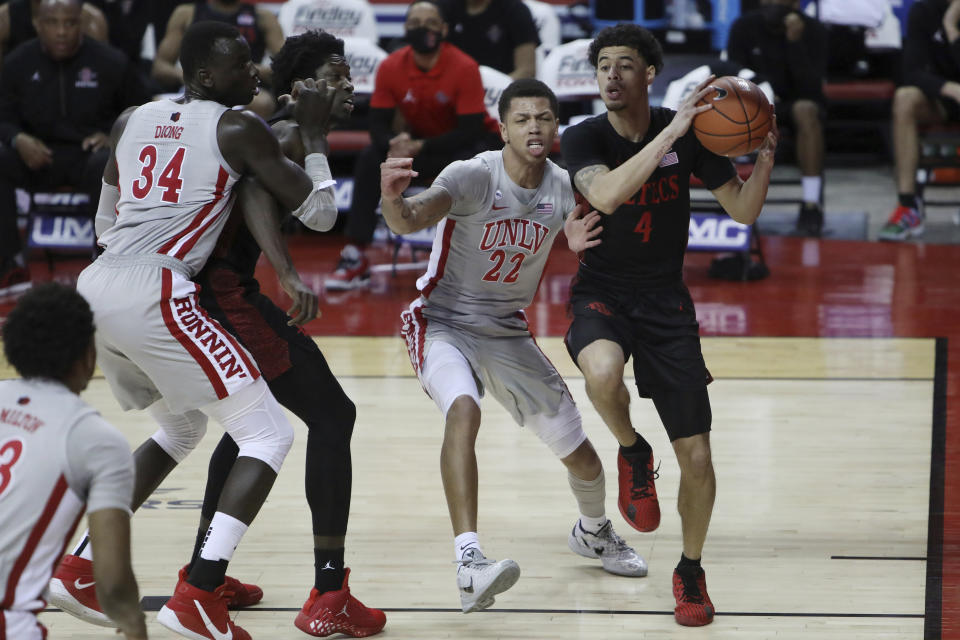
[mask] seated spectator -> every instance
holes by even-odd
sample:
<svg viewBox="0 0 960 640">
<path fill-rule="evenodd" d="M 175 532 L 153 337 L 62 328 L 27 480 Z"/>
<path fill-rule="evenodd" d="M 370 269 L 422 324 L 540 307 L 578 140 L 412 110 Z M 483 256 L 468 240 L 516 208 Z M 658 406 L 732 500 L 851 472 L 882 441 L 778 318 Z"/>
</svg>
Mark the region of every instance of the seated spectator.
<svg viewBox="0 0 960 640">
<path fill-rule="evenodd" d="M 417 0 L 409 6 L 405 21 L 405 38 L 410 44 L 389 55 L 379 66 L 370 103 L 369 126 L 372 144 L 356 158 L 352 201 L 345 232 L 348 243 L 343 250 L 335 272 L 324 281 L 328 290 L 344 290 L 364 286 L 369 282 L 369 262 L 362 250 L 372 241 L 376 223 L 376 210 L 380 197 L 380 164 L 387 157 L 413 157 L 413 170 L 420 172 L 418 180 L 428 183 L 451 161 L 471 157 L 483 148 L 486 141 L 484 91 L 477 63 L 456 47 L 444 41 L 449 30 L 438 4 L 432 0 Z"/>
<path fill-rule="evenodd" d="M 895 170 L 899 202 L 879 235 L 880 240 L 900 241 L 922 234 L 924 226 L 924 212 L 916 194 L 916 172 L 919 160 L 918 126 L 922 124 L 937 124 L 960 121 L 960 66 L 957 53 L 960 48 L 960 0 L 917 0 L 909 10 L 902 57 L 905 85 L 898 88 L 893 99 L 893 139 Z"/>
<path fill-rule="evenodd" d="M 284 43 L 284 36 L 276 16 L 269 10 L 241 0 L 201 0 L 178 5 L 170 17 L 163 40 L 159 43 L 153 65 L 153 77 L 170 91 L 177 91 L 183 84 L 182 70 L 177 63 L 182 39 L 188 27 L 195 22 L 209 20 L 227 23 L 236 27 L 250 46 L 252 59 L 256 62 L 262 84 L 260 93 L 247 107 L 264 118 L 270 117 L 276 109 L 276 100 L 268 88 L 271 83 L 271 73 L 269 59 L 264 59 L 265 53 L 276 54 Z"/>
<path fill-rule="evenodd" d="M 25 42 L 38 36 L 34 24 L 34 18 L 37 9 L 43 0 L 11 0 L 0 7 L 0 58 Z M 105 17 L 101 10 L 88 2 L 84 2 L 82 6 L 81 21 L 81 28 L 84 34 L 94 39 L 104 42 L 108 40 L 108 25 Z"/>
<path fill-rule="evenodd" d="M 180 0 L 89 0 L 92 4 L 102 11 L 107 20 L 109 43 L 126 54 L 136 67 L 144 83 L 151 88 L 152 93 L 162 93 L 163 87 L 151 78 L 153 54 L 148 48 L 149 59 L 143 57 L 145 35 L 149 26 L 153 26 L 153 36 L 157 44 L 162 40 L 170 17 L 175 7 L 180 4 Z"/>
<path fill-rule="evenodd" d="M 823 123 L 824 105 L 823 85 L 826 73 L 826 33 L 823 24 L 799 11 L 800 0 L 762 0 L 760 8 L 741 15 L 731 26 L 727 47 L 728 60 L 750 69 L 769 81 L 774 88 L 778 125 L 794 130 L 798 165 L 802 176 L 803 201 L 796 225 L 799 232 L 813 236 L 820 236 L 823 225 L 822 194 L 822 178 L 824 147 Z"/>
<path fill-rule="evenodd" d="M 89 194 L 91 221 L 99 195 L 103 170 L 109 154 L 108 134 L 116 117 L 126 108 L 147 98 L 125 56 L 116 49 L 83 35 L 81 28 L 81 0 L 43 0 L 34 19 L 39 37 L 23 44 L 6 57 L 0 77 L 0 177 L 0 289 L 28 280 L 19 240 L 15 188 L 46 189 L 68 185 Z"/>
<path fill-rule="evenodd" d="M 536 77 L 536 48 L 540 43 L 535 22 L 529 8 L 520 0 L 445 0 L 444 11 L 450 27 L 449 41 L 469 55 L 480 65 L 488 66 L 509 75 L 514 79 Z"/>
</svg>

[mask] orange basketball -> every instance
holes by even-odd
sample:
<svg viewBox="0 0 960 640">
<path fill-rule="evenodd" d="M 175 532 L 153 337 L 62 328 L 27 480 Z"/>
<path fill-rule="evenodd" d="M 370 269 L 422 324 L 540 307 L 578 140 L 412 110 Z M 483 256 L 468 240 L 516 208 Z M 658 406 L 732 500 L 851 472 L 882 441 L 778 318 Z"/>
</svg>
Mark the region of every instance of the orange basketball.
<svg viewBox="0 0 960 640">
<path fill-rule="evenodd" d="M 736 157 L 753 152 L 761 145 L 772 124 L 772 116 L 768 100 L 757 85 L 747 80 L 733 76 L 725 76 L 715 80 L 711 85 L 715 92 L 706 96 L 697 105 L 709 103 L 715 108 L 696 115 L 692 123 L 696 136 L 704 147 L 721 156 Z"/>
</svg>

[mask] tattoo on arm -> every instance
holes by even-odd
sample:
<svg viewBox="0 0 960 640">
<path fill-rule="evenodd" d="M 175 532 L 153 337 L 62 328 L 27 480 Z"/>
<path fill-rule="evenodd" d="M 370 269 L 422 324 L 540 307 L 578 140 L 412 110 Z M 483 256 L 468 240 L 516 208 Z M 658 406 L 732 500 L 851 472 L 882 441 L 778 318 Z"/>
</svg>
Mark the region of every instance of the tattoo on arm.
<svg viewBox="0 0 960 640">
<path fill-rule="evenodd" d="M 438 188 L 430 188 L 404 201 L 407 206 L 403 210 L 403 217 L 408 218 L 412 216 L 416 221 L 416 225 L 422 229 L 437 223 L 449 212 L 449 206 L 444 206 L 443 201 L 450 198 L 446 191 Z"/>
<path fill-rule="evenodd" d="M 575 174 L 575 183 L 580 193 L 586 197 L 589 193 L 593 182 L 596 178 L 610 172 L 609 168 L 604 165 L 594 165 L 583 168 Z"/>
</svg>

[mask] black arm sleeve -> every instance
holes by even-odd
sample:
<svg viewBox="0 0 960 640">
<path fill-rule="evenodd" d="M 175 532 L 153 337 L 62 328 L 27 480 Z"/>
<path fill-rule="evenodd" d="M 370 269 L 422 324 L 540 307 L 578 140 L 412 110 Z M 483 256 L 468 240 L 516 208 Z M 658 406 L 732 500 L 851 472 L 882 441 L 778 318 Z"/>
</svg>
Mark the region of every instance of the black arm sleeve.
<svg viewBox="0 0 960 640">
<path fill-rule="evenodd" d="M 422 153 L 428 153 L 432 154 L 457 150 L 470 147 L 480 139 L 483 134 L 484 122 L 483 113 L 463 114 L 457 116 L 457 125 L 453 130 L 435 137 L 424 139 Z"/>
<path fill-rule="evenodd" d="M 385 149 L 389 148 L 389 144 L 390 140 L 394 135 L 392 128 L 392 122 L 395 110 L 393 109 L 371 108 L 369 112 L 369 130 L 373 144 L 378 148 Z"/>
<path fill-rule="evenodd" d="M 918 3 L 911 6 L 908 16 L 907 31 L 904 40 L 903 55 L 902 59 L 904 84 L 919 87 L 928 97 L 939 97 L 941 89 L 946 79 L 932 71 L 930 46 L 939 27 L 936 17 L 927 10 L 926 3 Z"/>
</svg>

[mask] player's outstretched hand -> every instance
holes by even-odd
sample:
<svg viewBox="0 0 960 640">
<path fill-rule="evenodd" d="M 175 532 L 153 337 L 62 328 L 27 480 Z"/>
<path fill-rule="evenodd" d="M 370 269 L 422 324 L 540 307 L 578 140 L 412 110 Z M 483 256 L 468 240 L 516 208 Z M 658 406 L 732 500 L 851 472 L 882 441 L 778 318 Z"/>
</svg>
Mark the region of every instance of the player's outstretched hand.
<svg viewBox="0 0 960 640">
<path fill-rule="evenodd" d="M 772 124 L 768 133 L 760 147 L 758 152 L 757 163 L 768 163 L 772 166 L 774 162 L 775 153 L 779 138 L 779 130 L 777 124 L 773 105 L 770 105 Z"/>
<path fill-rule="evenodd" d="M 412 178 L 418 175 L 417 171 L 412 170 L 413 158 L 407 157 L 389 158 L 380 165 L 381 179 L 381 194 L 384 202 L 400 197 L 409 186 Z"/>
<path fill-rule="evenodd" d="M 330 118 L 333 108 L 333 103 L 336 96 L 336 88 L 327 84 L 326 80 L 316 80 L 311 77 L 304 80 L 295 82 L 290 95 L 290 100 L 293 104 L 293 114 L 296 121 L 302 126 L 315 126 L 326 132 L 330 127 Z"/>
<path fill-rule="evenodd" d="M 570 250 L 577 253 L 598 245 L 603 241 L 597 237 L 604 229 L 599 224 L 601 216 L 595 209 L 587 213 L 587 206 L 584 202 L 577 205 L 564 222 L 564 230 Z"/>
<path fill-rule="evenodd" d="M 319 302 L 317 294 L 304 284 L 296 272 L 292 271 L 279 278 L 280 284 L 284 291 L 292 299 L 292 304 L 286 313 L 290 318 L 288 325 L 303 325 L 319 316 Z"/>
<path fill-rule="evenodd" d="M 715 75 L 710 75 L 696 87 L 696 88 L 679 106 L 676 114 L 669 127 L 673 128 L 677 137 L 683 136 L 689 128 L 693 120 L 698 114 L 712 109 L 713 105 L 710 103 L 700 105 L 696 104 L 702 99 L 716 91 L 710 84 L 715 79 Z"/>
</svg>

